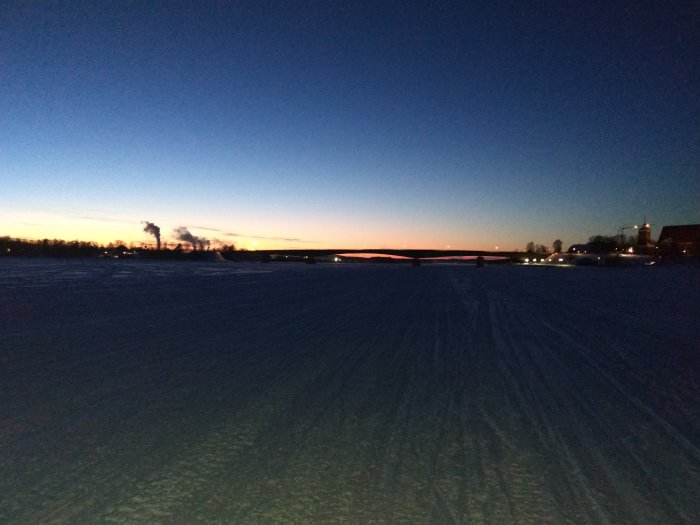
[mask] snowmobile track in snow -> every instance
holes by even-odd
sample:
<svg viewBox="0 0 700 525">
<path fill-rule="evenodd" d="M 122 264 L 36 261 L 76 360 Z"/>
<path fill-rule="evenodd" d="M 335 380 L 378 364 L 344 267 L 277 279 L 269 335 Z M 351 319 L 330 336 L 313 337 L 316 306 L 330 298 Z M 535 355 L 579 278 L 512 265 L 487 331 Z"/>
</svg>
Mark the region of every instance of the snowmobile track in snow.
<svg viewBox="0 0 700 525">
<path fill-rule="evenodd" d="M 0 259 L 0 522 L 5 523 L 425 523 L 700 523 L 700 272 L 692 268 L 558 268 L 318 264 L 314 265 L 22 260 Z"/>
</svg>

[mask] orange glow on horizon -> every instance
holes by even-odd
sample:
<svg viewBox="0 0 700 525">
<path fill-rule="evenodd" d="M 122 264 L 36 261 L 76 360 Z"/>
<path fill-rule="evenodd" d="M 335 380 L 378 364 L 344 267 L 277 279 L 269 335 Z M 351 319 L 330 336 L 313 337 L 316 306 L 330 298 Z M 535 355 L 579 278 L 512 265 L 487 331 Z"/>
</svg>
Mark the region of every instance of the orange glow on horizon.
<svg viewBox="0 0 700 525">
<path fill-rule="evenodd" d="M 205 216 L 201 220 L 176 222 L 171 218 L 167 222 L 153 216 L 143 217 L 151 220 L 161 228 L 163 246 L 171 248 L 179 244 L 173 233 L 177 227 L 186 226 L 192 234 L 210 240 L 212 249 L 233 245 L 238 249 L 251 250 L 300 249 L 331 249 L 336 250 L 374 249 L 380 254 L 382 250 L 419 249 L 432 249 L 477 250 L 493 251 L 494 242 L 473 233 L 462 232 L 457 227 L 447 231 L 443 228 L 435 228 L 435 233 L 426 225 L 422 225 L 408 236 L 406 230 L 390 227 L 384 230 L 368 224 L 338 225 L 313 218 L 301 217 L 289 224 L 285 224 L 285 230 L 280 231 L 278 220 L 263 221 L 249 217 L 228 219 L 237 227 L 226 224 L 220 228 L 200 227 L 189 224 L 216 225 L 216 217 Z M 64 213 L 48 211 L 6 210 L 0 212 L 1 235 L 31 240 L 55 239 L 84 241 L 106 246 L 121 240 L 127 246 L 142 246 L 155 247 L 155 238 L 143 231 L 143 223 L 126 217 L 97 212 L 87 213 Z M 520 246 L 525 244 L 514 239 L 511 246 Z M 502 237 L 498 242 L 499 249 L 503 249 Z"/>
</svg>

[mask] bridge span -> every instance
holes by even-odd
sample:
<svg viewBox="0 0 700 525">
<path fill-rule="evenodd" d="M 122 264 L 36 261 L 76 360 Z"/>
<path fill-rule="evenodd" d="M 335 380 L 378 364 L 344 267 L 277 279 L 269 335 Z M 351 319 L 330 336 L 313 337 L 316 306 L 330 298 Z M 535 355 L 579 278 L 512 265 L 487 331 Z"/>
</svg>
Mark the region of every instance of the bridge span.
<svg viewBox="0 0 700 525">
<path fill-rule="evenodd" d="M 376 248 L 372 249 L 289 249 L 257 250 L 253 252 L 262 256 L 266 255 L 271 257 L 278 256 L 313 257 L 333 256 L 343 254 L 371 254 L 379 256 L 396 257 L 404 257 L 408 259 L 423 259 L 449 257 L 479 256 L 486 257 L 495 257 L 505 259 L 517 260 L 523 256 L 522 252 L 491 251 L 477 250 L 461 250 L 449 249 L 445 250 L 429 249 L 397 249 Z"/>
</svg>

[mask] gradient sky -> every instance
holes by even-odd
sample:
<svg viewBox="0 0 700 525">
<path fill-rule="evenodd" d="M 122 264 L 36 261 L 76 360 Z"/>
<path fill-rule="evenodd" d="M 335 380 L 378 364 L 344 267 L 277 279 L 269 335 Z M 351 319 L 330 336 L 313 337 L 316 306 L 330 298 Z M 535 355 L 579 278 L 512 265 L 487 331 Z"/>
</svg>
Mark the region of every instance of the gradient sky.
<svg viewBox="0 0 700 525">
<path fill-rule="evenodd" d="M 186 225 L 194 234 L 246 247 L 319 247 L 524 248 L 526 241 L 547 244 L 560 237 L 566 246 L 648 218 L 655 238 L 664 224 L 700 223 L 700 7 L 696 1 L 680 2 L 437 2 L 324 1 L 250 2 L 13 2 L 5 0 L 0 8 L 1 49 L 0 80 L 0 235 L 110 241 L 146 241 L 141 220 L 155 221 L 168 241 L 174 228 Z"/>
</svg>

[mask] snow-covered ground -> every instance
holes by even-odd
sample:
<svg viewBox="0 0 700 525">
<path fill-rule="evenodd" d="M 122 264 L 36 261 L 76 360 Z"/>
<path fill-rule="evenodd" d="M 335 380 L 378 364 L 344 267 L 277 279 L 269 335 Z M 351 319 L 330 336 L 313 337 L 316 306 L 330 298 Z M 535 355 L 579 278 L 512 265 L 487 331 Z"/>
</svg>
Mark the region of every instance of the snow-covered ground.
<svg viewBox="0 0 700 525">
<path fill-rule="evenodd" d="M 578 268 L 298 264 L 177 263 L 98 260 L 60 261 L 0 259 L 0 523 L 352 523 L 699 523 L 700 511 L 700 270 L 692 268 Z"/>
</svg>

